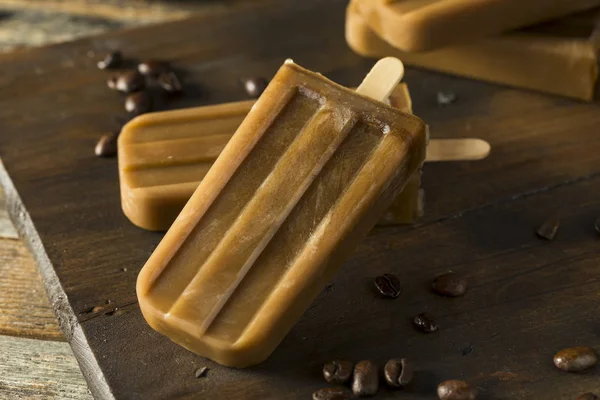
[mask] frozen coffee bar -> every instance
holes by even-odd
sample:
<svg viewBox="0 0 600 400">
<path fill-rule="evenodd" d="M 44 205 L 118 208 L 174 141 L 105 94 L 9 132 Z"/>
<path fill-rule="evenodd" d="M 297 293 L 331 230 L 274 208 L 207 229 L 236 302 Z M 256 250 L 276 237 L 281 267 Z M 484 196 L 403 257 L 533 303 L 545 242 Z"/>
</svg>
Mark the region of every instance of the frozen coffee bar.
<svg viewBox="0 0 600 400">
<path fill-rule="evenodd" d="M 207 173 L 140 273 L 137 283 L 137 293 L 142 314 L 153 328 L 189 350 L 227 366 L 246 367 L 259 363 L 268 357 L 358 244 L 381 217 L 426 158 L 426 126 L 418 117 L 400 111 L 380 101 L 387 98 L 402 76 L 403 68 L 400 60 L 388 58 L 379 61 L 355 92 L 334 83 L 289 61 L 282 66 Z"/>
</svg>

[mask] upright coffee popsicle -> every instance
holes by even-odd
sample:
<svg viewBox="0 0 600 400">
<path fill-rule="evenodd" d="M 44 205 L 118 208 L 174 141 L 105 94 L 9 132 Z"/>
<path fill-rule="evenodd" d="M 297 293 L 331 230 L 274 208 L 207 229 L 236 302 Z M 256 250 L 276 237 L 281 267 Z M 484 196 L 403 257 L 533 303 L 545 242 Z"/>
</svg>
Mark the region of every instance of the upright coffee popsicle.
<svg viewBox="0 0 600 400">
<path fill-rule="evenodd" d="M 386 98 L 402 77 L 402 63 L 394 58 L 380 60 L 355 93 L 289 61 L 283 65 L 220 155 L 140 273 L 137 285 L 137 293 L 143 315 L 152 327 L 188 349 L 227 366 L 246 367 L 260 362 L 267 358 L 361 240 L 375 224 L 425 158 L 427 129 L 421 120 L 378 101 Z"/>
</svg>

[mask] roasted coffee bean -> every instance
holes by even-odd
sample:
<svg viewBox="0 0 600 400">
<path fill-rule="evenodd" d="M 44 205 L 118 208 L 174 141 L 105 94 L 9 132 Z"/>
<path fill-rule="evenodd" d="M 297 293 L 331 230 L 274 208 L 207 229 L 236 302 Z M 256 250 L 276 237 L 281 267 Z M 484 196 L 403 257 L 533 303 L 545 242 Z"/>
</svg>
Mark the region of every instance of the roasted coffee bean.
<svg viewBox="0 0 600 400">
<path fill-rule="evenodd" d="M 138 91 L 140 92 L 135 92 L 128 95 L 125 100 L 125 108 L 127 112 L 137 115 L 145 113 L 150 112 L 152 108 L 152 97 L 148 92 L 144 91 Z"/>
<path fill-rule="evenodd" d="M 106 55 L 104 59 L 98 62 L 97 65 L 99 69 L 109 69 L 117 67 L 122 63 L 123 59 L 122 60 L 122 55 L 120 51 L 115 51 Z"/>
<path fill-rule="evenodd" d="M 157 77 L 157 82 L 162 89 L 166 92 L 172 94 L 177 94 L 182 92 L 182 85 L 175 73 L 171 71 L 162 73 Z"/>
<path fill-rule="evenodd" d="M 395 387 L 403 387 L 407 385 L 412 381 L 413 375 L 413 370 L 412 363 L 405 358 L 400 359 L 391 359 L 385 364 L 384 369 L 384 376 L 386 381 L 390 386 Z"/>
<path fill-rule="evenodd" d="M 383 297 L 392 298 L 397 298 L 401 293 L 400 283 L 398 278 L 392 274 L 385 274 L 376 277 L 374 281 L 375 286 L 378 291 Z"/>
<path fill-rule="evenodd" d="M 438 398 L 441 400 L 475 400 L 477 395 L 477 389 L 473 387 L 468 383 L 464 381 L 460 380 L 448 380 L 439 384 L 437 390 Z"/>
<path fill-rule="evenodd" d="M 244 87 L 247 93 L 251 97 L 256 98 L 260 97 L 260 96 L 267 86 L 269 81 L 261 77 L 255 77 L 244 80 Z"/>
<path fill-rule="evenodd" d="M 169 70 L 169 66 L 166 62 L 155 60 L 147 60 L 138 64 L 138 72 L 143 75 L 154 77 L 158 76 L 160 74 Z"/>
<path fill-rule="evenodd" d="M 95 152 L 96 156 L 101 157 L 111 157 L 117 154 L 117 144 L 118 134 L 114 133 L 110 133 L 105 135 L 100 138 L 95 147 Z"/>
<path fill-rule="evenodd" d="M 536 232 L 539 237 L 550 241 L 554 239 L 560 225 L 560 221 L 557 219 L 549 219 L 542 224 L 537 230 Z"/>
<path fill-rule="evenodd" d="M 427 313 L 422 313 L 413 318 L 413 322 L 414 326 L 421 331 L 425 333 L 430 333 L 439 330 L 439 327 L 432 316 Z"/>
<path fill-rule="evenodd" d="M 466 293 L 468 285 L 466 279 L 459 275 L 455 273 L 446 273 L 435 278 L 432 284 L 432 288 L 435 293 L 445 296 L 454 297 L 462 296 Z"/>
<path fill-rule="evenodd" d="M 352 384 L 352 392 L 359 397 L 364 397 L 373 396 L 377 393 L 379 386 L 379 381 L 378 366 L 372 361 L 368 360 L 364 360 L 357 363 L 354 368 Z"/>
<path fill-rule="evenodd" d="M 115 90 L 126 93 L 130 93 L 144 88 L 145 84 L 144 77 L 136 71 L 126 71 L 121 73 L 113 75 L 108 79 L 107 84 L 109 88 Z"/>
<path fill-rule="evenodd" d="M 352 398 L 352 393 L 347 389 L 343 387 L 332 387 L 320 389 L 314 392 L 312 396 L 312 400 L 347 400 Z"/>
<path fill-rule="evenodd" d="M 594 226 L 597 233 L 600 234 L 600 217 L 596 219 L 595 222 Z"/>
<path fill-rule="evenodd" d="M 599 400 L 600 398 L 600 397 L 599 397 L 593 393 L 589 392 L 588 392 L 578 396 L 576 400 Z"/>
<path fill-rule="evenodd" d="M 554 363 L 557 368 L 569 372 L 579 372 L 590 368 L 596 365 L 598 361 L 598 355 L 595 349 L 588 346 L 579 346 L 575 347 L 567 348 L 558 352 L 554 357 Z"/>
<path fill-rule="evenodd" d="M 344 384 L 349 380 L 352 375 L 353 369 L 353 363 L 349 361 L 343 360 L 333 360 L 325 364 L 323 368 L 323 375 L 325 380 L 329 383 L 335 383 Z"/>
</svg>

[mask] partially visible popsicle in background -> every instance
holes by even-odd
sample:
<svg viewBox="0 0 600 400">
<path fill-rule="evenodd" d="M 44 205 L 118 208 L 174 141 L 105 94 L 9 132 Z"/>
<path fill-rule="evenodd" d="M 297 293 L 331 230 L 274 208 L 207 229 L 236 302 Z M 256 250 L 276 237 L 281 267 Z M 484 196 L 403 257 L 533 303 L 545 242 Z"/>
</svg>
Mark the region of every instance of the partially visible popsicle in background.
<svg viewBox="0 0 600 400">
<path fill-rule="evenodd" d="M 255 100 L 147 114 L 138 117 L 124 127 L 119 138 L 119 170 L 122 207 L 125 214 L 134 224 L 144 229 L 165 231 L 169 228 L 240 124 L 253 106 Z M 420 172 L 416 172 L 379 222 L 381 224 L 413 224 L 423 213 L 423 197 Z M 489 143 L 479 139 L 431 139 L 427 151 L 427 161 L 449 161 L 482 159 L 490 152 Z M 403 112 L 412 113 L 411 99 L 406 84 L 400 83 L 389 96 L 389 104 Z"/>
<path fill-rule="evenodd" d="M 426 52 L 407 52 L 400 50 L 398 42 L 402 41 L 403 37 L 395 38 L 391 34 L 386 36 L 389 42 L 381 38 L 372 28 L 362 13 L 362 9 L 371 6 L 372 0 L 351 0 L 347 8 L 345 31 L 347 43 L 354 51 L 363 56 L 377 58 L 388 56 L 399 57 L 405 64 L 418 66 L 447 73 L 586 100 L 593 100 L 598 76 L 598 52 L 600 48 L 599 33 L 600 9 L 597 8 L 572 15 L 551 22 L 493 37 L 483 38 L 467 43 L 449 46 Z M 387 12 L 396 12 L 392 7 Z"/>
<path fill-rule="evenodd" d="M 144 317 L 153 328 L 190 350 L 226 366 L 247 367 L 267 358 L 342 264 L 394 200 L 409 179 L 423 164 L 426 148 L 426 126 L 420 119 L 382 103 L 403 76 L 403 66 L 396 58 L 379 61 L 355 93 L 289 61 L 282 66 L 204 178 L 139 275 L 137 285 L 138 300 Z"/>
<path fill-rule="evenodd" d="M 371 28 L 383 39 L 404 51 L 413 52 L 428 51 L 447 46 L 472 42 L 487 36 L 497 35 L 501 33 L 591 8 L 600 5 L 600 0 L 395 0 L 361 0 L 361 13 Z"/>
</svg>

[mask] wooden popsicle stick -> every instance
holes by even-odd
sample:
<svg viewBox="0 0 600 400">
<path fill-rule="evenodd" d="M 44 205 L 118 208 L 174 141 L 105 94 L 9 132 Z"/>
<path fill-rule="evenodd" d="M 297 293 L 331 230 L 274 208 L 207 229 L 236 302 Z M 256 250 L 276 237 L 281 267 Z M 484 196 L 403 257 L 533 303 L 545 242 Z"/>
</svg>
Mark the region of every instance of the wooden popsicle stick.
<svg viewBox="0 0 600 400">
<path fill-rule="evenodd" d="M 427 147 L 426 158 L 425 162 L 457 161 L 478 160 L 485 158 L 489 154 L 491 147 L 487 141 L 475 138 L 467 138 L 463 139 L 431 139 Z"/>
<path fill-rule="evenodd" d="M 404 75 L 404 65 L 399 59 L 392 57 L 387 57 L 379 60 L 365 77 L 357 89 L 356 92 L 376 100 L 385 101 L 402 79 Z"/>
</svg>

